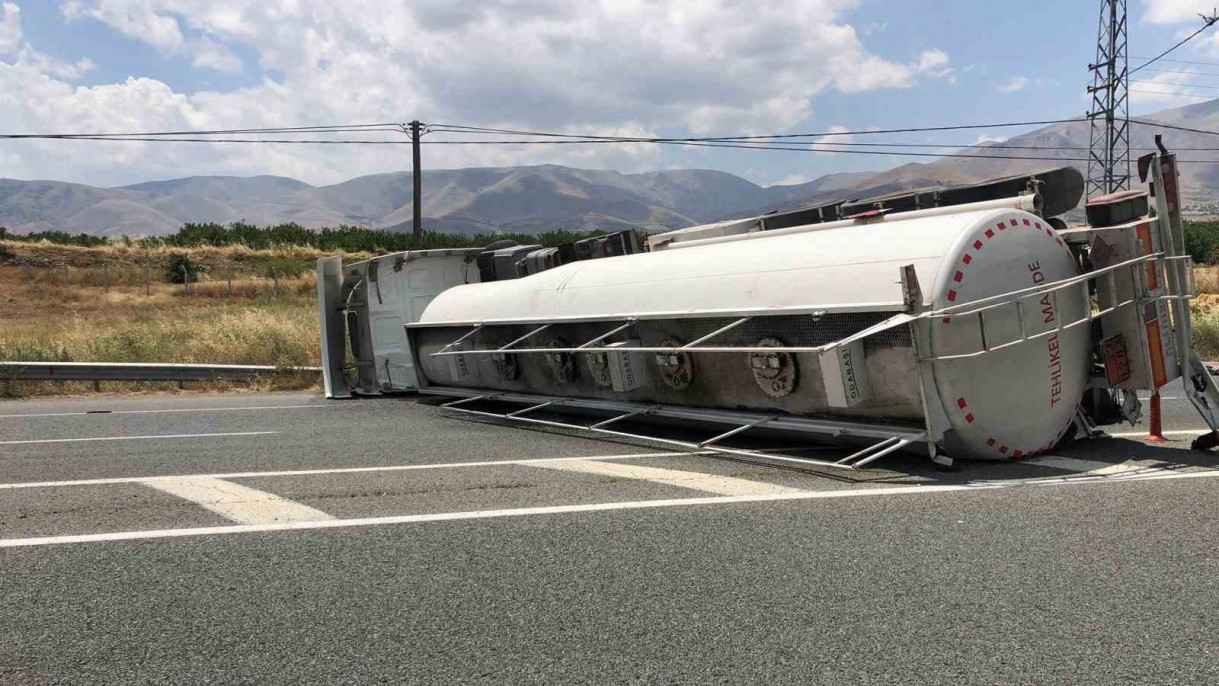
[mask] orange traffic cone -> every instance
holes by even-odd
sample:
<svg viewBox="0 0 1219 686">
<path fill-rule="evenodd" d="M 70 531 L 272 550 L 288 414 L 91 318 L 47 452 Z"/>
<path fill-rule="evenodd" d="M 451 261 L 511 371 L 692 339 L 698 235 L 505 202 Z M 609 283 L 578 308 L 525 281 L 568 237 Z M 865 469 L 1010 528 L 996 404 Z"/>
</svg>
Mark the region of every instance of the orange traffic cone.
<svg viewBox="0 0 1219 686">
<path fill-rule="evenodd" d="M 1160 395 L 1157 389 L 1150 398 L 1149 427 L 1149 434 L 1146 440 L 1153 442 L 1160 442 L 1167 441 L 1163 434 L 1162 428 L 1161 409 L 1161 400 Z"/>
</svg>

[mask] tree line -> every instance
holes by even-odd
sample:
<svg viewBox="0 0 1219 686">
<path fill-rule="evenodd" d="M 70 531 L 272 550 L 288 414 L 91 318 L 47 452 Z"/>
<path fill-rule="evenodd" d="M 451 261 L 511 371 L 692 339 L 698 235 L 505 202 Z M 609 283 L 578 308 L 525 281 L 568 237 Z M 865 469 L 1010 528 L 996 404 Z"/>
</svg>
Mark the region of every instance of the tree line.
<svg viewBox="0 0 1219 686">
<path fill-rule="evenodd" d="M 54 244 L 90 247 L 105 245 L 115 240 L 144 247 L 221 247 L 233 245 L 243 245 L 251 249 L 268 249 L 280 246 L 310 246 L 325 252 L 356 252 L 387 253 L 412 249 L 411 234 L 349 226 L 313 230 L 291 222 L 262 228 L 242 221 L 225 225 L 210 223 L 188 223 L 174 234 L 136 239 L 125 237 L 114 239 L 82 233 L 75 234 L 59 231 L 49 231 L 17 235 L 0 226 L 0 240 L 34 243 L 44 241 Z M 422 249 L 448 249 L 484 246 L 505 239 L 524 244 L 539 244 L 549 247 L 604 234 L 601 230 L 588 233 L 558 230 L 539 234 L 505 233 L 468 235 L 429 231 L 422 232 Z M 1186 251 L 1199 263 L 1219 263 L 1219 220 L 1184 221 Z"/>
<path fill-rule="evenodd" d="M 412 234 L 348 226 L 315 230 L 292 223 L 261 227 L 243 222 L 236 222 L 226 225 L 211 223 L 187 223 L 175 234 L 134 239 L 125 236 L 115 239 L 87 234 L 70 234 L 59 230 L 20 235 L 15 234 L 0 226 L 0 240 L 27 242 L 47 241 L 54 244 L 93 247 L 117 241 L 142 247 L 218 247 L 242 245 L 252 249 L 268 249 L 281 246 L 310 246 L 325 252 L 358 252 L 387 253 L 412 249 Z M 421 249 L 448 249 L 485 246 L 500 240 L 513 240 L 523 244 L 540 244 L 548 247 L 605 234 L 601 231 L 583 232 L 557 230 L 538 234 L 504 233 L 468 235 L 429 231 L 423 231 Z"/>
</svg>

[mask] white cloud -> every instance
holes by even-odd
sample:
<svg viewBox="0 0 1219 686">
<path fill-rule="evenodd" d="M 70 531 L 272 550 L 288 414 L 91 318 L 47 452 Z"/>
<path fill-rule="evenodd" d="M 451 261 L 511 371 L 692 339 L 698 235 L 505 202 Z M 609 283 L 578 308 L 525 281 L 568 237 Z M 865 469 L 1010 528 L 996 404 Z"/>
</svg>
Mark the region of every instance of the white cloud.
<svg viewBox="0 0 1219 686">
<path fill-rule="evenodd" d="M 190 42 L 190 49 L 194 56 L 192 63 L 194 67 L 207 68 L 228 74 L 239 73 L 243 67 L 243 61 L 227 47 L 206 37 Z"/>
<path fill-rule="evenodd" d="M 850 143 L 854 141 L 854 135 L 847 133 L 851 130 L 842 125 L 833 125 L 828 129 L 827 134 L 817 138 L 815 143 L 811 144 L 813 148 L 832 148 L 834 144 Z"/>
<path fill-rule="evenodd" d="M 97 0 L 93 3 L 73 0 L 64 4 L 61 11 L 64 17 L 70 19 L 93 18 L 101 21 L 124 34 L 165 51 L 181 50 L 185 43 L 185 39 L 175 18 L 157 11 L 153 6 L 161 3 L 138 0 Z"/>
<path fill-rule="evenodd" d="M 1005 137 L 993 136 L 985 134 L 980 134 L 974 144 L 996 143 L 1000 143 L 1007 140 Z"/>
<path fill-rule="evenodd" d="M 0 7 L 3 11 L 2 22 L 0 22 L 0 55 L 13 53 L 21 46 L 22 34 L 19 6 L 10 2 L 5 2 Z"/>
<path fill-rule="evenodd" d="M 11 2 L 0 3 L 2 18 L 0 25 L 0 55 L 12 55 L 12 63 L 6 64 L 0 61 L 0 68 L 8 66 L 25 68 L 50 77 L 68 80 L 74 80 L 95 69 L 96 65 L 89 59 L 81 59 L 74 63 L 68 63 L 37 51 L 29 42 L 23 41 L 23 32 L 21 24 L 21 11 L 19 6 Z"/>
<path fill-rule="evenodd" d="M 1215 0 L 1143 0 L 1145 11 L 1142 21 L 1153 24 L 1169 24 L 1187 22 L 1200 22 L 1199 14 L 1210 15 L 1215 9 Z"/>
<path fill-rule="evenodd" d="M 950 61 L 948 54 L 944 51 L 938 50 L 927 50 L 920 53 L 916 66 L 916 71 L 920 73 L 927 73 L 935 75 L 941 75 L 945 74 Z"/>
<path fill-rule="evenodd" d="M 846 93 L 910 87 L 923 80 L 953 78 L 949 54 L 929 49 L 911 59 L 896 60 L 873 53 L 841 16 L 862 0 L 776 0 L 770 3 L 598 0 L 572 4 L 553 0 L 487 0 L 477 3 L 425 0 L 402 3 L 355 0 L 73 0 L 61 9 L 66 19 L 97 21 L 170 55 L 191 57 L 196 66 L 232 73 L 243 68 L 236 49 L 257 52 L 259 66 L 277 77 L 237 91 L 181 93 L 158 81 L 139 78 L 102 86 L 71 88 L 67 77 L 29 61 L 0 62 L 0 88 L 21 104 L 5 115 L 12 130 L 100 130 L 234 128 L 409 120 L 586 132 L 766 133 L 784 131 L 812 117 L 816 98 L 830 89 Z M 32 144 L 17 163 L 0 162 L 0 174 L 63 176 L 67 168 L 83 178 L 114 178 L 107 170 L 120 159 L 144 176 L 197 173 L 283 173 L 318 183 L 404 167 L 405 156 L 392 147 L 202 146 L 123 143 L 106 147 L 107 155 L 83 144 Z M 427 167 L 553 162 L 630 169 L 656 163 L 656 147 L 642 146 L 429 146 L 424 153 Z"/>
<path fill-rule="evenodd" d="M 1028 86 L 1031 82 L 1029 78 L 1022 76 L 1015 76 L 1005 84 L 998 87 L 998 91 L 1005 93 L 1013 93 L 1021 91 Z"/>
<path fill-rule="evenodd" d="M 1171 107 L 1200 102 L 1206 98 L 1192 97 L 1181 93 L 1198 93 L 1198 90 L 1189 88 L 1195 76 L 1191 69 L 1174 67 L 1174 72 L 1161 73 L 1141 72 L 1138 78 L 1145 83 L 1131 84 L 1130 99 L 1131 105 L 1153 105 L 1159 107 Z"/>
<path fill-rule="evenodd" d="M 803 174 L 795 173 L 793 174 L 789 174 L 773 184 L 776 186 L 787 186 L 803 184 L 809 180 Z"/>
</svg>

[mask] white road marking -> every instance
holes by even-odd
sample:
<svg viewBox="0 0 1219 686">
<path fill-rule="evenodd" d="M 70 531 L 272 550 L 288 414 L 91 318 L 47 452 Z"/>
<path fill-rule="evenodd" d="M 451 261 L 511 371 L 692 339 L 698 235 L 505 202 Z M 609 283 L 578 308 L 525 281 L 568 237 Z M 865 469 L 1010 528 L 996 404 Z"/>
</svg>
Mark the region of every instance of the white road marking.
<svg viewBox="0 0 1219 686">
<path fill-rule="evenodd" d="M 796 493 L 802 490 L 762 482 L 717 475 L 628 464 L 620 464 L 583 460 L 533 463 L 533 467 L 637 480 L 642 480 L 730 496 L 778 493 Z"/>
<path fill-rule="evenodd" d="M 1163 435 L 1202 435 L 1210 433 L 1209 429 L 1205 430 L 1182 430 L 1164 431 Z M 1121 438 L 1144 437 L 1148 435 L 1147 431 L 1140 431 L 1136 432 L 1108 433 L 1107 435 L 1111 437 Z"/>
<path fill-rule="evenodd" d="M 567 457 L 449 463 L 320 469 L 185 475 L 104 478 L 92 479 L 0 484 L 0 490 L 28 488 L 43 488 L 138 483 L 160 479 L 173 479 L 187 477 L 202 477 L 224 479 L 318 475 L 462 468 L 508 465 L 531 465 L 537 463 L 585 460 L 618 460 L 639 458 L 670 457 L 710 454 L 705 452 L 655 452 L 649 453 Z"/>
<path fill-rule="evenodd" d="M 1049 455 L 1023 460 L 1018 463 L 1049 467 L 1076 472 L 1088 472 L 1112 467 L 1113 463 Z"/>
<path fill-rule="evenodd" d="M 280 431 L 256 431 L 254 432 L 212 433 L 190 434 L 129 436 L 81 438 L 47 439 L 32 440 L 2 441 L 0 445 L 48 444 L 53 443 L 110 441 L 139 440 L 162 439 L 175 439 L 217 437 L 246 436 L 278 434 Z"/>
<path fill-rule="evenodd" d="M 828 491 L 813 491 L 735 496 L 711 496 L 707 497 L 477 511 L 286 523 L 139 531 L 0 540 L 0 548 L 11 548 L 80 543 L 175 538 L 211 535 L 309 530 L 399 524 L 503 518 L 536 515 L 650 509 L 689 506 L 829 499 L 902 495 L 936 495 L 957 492 L 1029 487 L 1088 485 L 1218 477 L 1219 470 L 1210 471 L 1161 474 L 1121 479 L 1062 479 L 1032 482 L 1028 481 L 988 482 L 959 485 L 935 485 Z"/>
<path fill-rule="evenodd" d="M 1098 461 L 1049 455 L 1022 461 L 1024 463 L 1055 468 L 1085 474 L 1091 476 L 1102 476 L 1138 472 L 1154 472 L 1165 471 L 1160 468 L 1151 466 L 1134 464 L 1127 462 L 1117 464 Z"/>
<path fill-rule="evenodd" d="M 180 477 L 167 479 L 151 479 L 140 482 L 149 487 L 189 501 L 240 524 L 250 525 L 326 521 L 335 519 L 331 515 L 316 509 L 281 497 L 277 495 L 223 480 L 207 477 Z"/>
<path fill-rule="evenodd" d="M 330 404 L 307 404 L 305 405 L 285 405 L 240 407 L 190 408 L 142 410 L 119 410 L 113 411 L 101 410 L 74 412 L 17 414 L 0 415 L 0 419 L 57 417 L 76 416 L 97 416 L 139 414 L 222 412 L 293 409 L 333 407 L 337 405 Z"/>
</svg>

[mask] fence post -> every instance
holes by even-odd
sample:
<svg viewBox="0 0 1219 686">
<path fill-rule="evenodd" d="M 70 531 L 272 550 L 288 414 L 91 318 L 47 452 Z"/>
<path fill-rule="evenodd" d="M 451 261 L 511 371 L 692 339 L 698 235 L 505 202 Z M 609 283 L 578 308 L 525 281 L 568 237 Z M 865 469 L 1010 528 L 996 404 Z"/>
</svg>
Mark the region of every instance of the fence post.
<svg viewBox="0 0 1219 686">
<path fill-rule="evenodd" d="M 105 292 L 109 292 L 110 288 L 110 279 L 108 265 L 103 265 L 103 287 Z"/>
<path fill-rule="evenodd" d="M 145 270 L 145 278 L 146 296 L 151 296 L 151 267 L 150 263 L 146 261 Z"/>
<path fill-rule="evenodd" d="M 280 296 L 280 289 L 278 273 L 277 269 L 272 269 L 272 276 L 274 284 L 274 296 L 277 300 Z"/>
<path fill-rule="evenodd" d="M 66 265 L 64 266 L 65 273 L 65 285 L 70 285 L 70 278 L 71 280 L 70 271 L 70 266 Z"/>
<path fill-rule="evenodd" d="M 185 264 L 181 267 L 183 275 L 183 291 L 184 295 L 189 295 L 189 287 L 190 275 L 186 265 Z"/>
<path fill-rule="evenodd" d="M 227 296 L 232 298 L 232 264 L 230 263 L 227 270 Z"/>
</svg>

